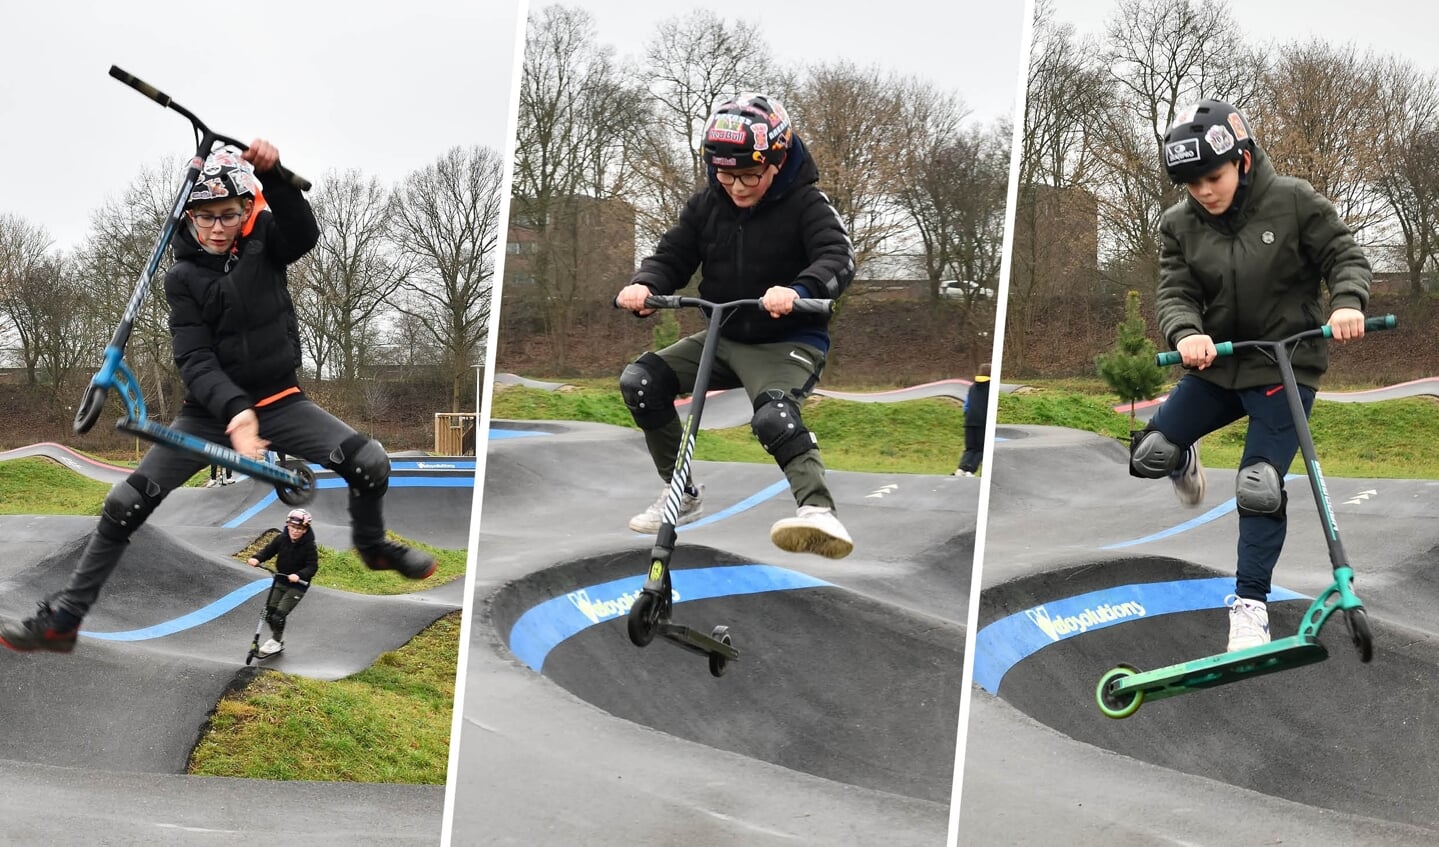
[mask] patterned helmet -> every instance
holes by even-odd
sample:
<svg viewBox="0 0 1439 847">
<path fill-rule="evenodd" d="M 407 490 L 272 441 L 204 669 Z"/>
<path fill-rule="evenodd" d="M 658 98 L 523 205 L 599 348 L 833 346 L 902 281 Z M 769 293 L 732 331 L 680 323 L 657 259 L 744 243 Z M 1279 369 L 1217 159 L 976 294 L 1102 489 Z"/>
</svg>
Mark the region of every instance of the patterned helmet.
<svg viewBox="0 0 1439 847">
<path fill-rule="evenodd" d="M 1194 182 L 1225 163 L 1241 159 L 1244 151 L 1251 149 L 1253 141 L 1247 121 L 1234 107 L 1220 100 L 1204 99 L 1179 111 L 1175 122 L 1165 134 L 1163 152 L 1165 166 L 1169 176 L 1176 185 Z"/>
<path fill-rule="evenodd" d="M 702 138 L 704 160 L 707 166 L 718 168 L 745 168 L 761 165 L 782 166 L 792 143 L 792 132 L 789 117 L 780 102 L 761 94 L 743 94 L 717 108 L 708 120 Z"/>
<path fill-rule="evenodd" d="M 262 188 L 260 181 L 255 177 L 252 164 L 242 158 L 242 151 L 231 145 L 224 145 L 209 154 L 186 203 L 187 209 L 206 202 L 245 197 L 254 198 Z"/>
<path fill-rule="evenodd" d="M 312 520 L 312 515 L 306 510 L 302 508 L 297 508 L 289 512 L 286 522 L 289 526 L 304 527 L 308 527 Z"/>
</svg>

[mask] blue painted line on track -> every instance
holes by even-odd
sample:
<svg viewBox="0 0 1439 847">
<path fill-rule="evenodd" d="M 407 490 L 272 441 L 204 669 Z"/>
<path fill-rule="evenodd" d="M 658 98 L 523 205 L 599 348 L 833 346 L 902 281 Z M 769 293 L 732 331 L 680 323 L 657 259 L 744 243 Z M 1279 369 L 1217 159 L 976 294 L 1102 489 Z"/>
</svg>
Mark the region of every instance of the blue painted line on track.
<svg viewBox="0 0 1439 847">
<path fill-rule="evenodd" d="M 1213 521 L 1231 512 L 1235 512 L 1237 507 L 1235 498 L 1231 498 L 1199 516 L 1164 530 L 1139 538 L 1108 545 L 1098 548 L 1102 550 L 1121 549 L 1168 538 Z M 1305 477 L 1295 474 L 1289 474 L 1286 478 L 1286 483 Z"/>
<path fill-rule="evenodd" d="M 180 617 L 141 629 L 118 632 L 95 632 L 82 629 L 81 635 L 94 639 L 125 642 L 147 640 L 168 636 L 209 622 L 234 609 L 250 598 L 268 589 L 273 579 L 265 578 L 245 585 L 203 607 Z"/>
<path fill-rule="evenodd" d="M 511 628 L 508 639 L 510 650 L 531 669 L 541 671 L 548 653 L 565 640 L 591 627 L 627 615 L 648 576 L 641 574 L 600 584 L 588 586 L 542 602 L 525 611 Z M 795 571 L 768 565 L 749 564 L 670 571 L 675 604 L 720 597 L 830 586 L 827 582 Z"/>
<path fill-rule="evenodd" d="M 1007 616 L 982 627 L 975 639 L 974 681 L 990 693 L 997 692 L 1002 678 L 1013 666 L 1047 646 L 1090 631 L 1162 615 L 1223 607 L 1234 586 L 1232 576 L 1125 585 L 1055 600 Z M 1276 586 L 1269 595 L 1269 602 L 1309 599 L 1304 595 Z"/>
<path fill-rule="evenodd" d="M 392 488 L 474 488 L 473 474 L 435 477 L 391 477 L 388 484 Z M 235 528 L 254 517 L 266 508 L 279 501 L 276 493 L 271 488 L 262 499 L 235 517 L 221 525 L 224 528 Z M 347 483 L 339 477 L 324 477 L 316 479 L 316 489 L 347 488 Z"/>
<path fill-rule="evenodd" d="M 677 528 L 677 533 L 681 533 L 708 525 L 728 518 L 754 507 L 788 490 L 788 480 L 780 480 L 731 506 L 713 514 L 700 518 L 693 522 Z M 650 533 L 637 533 L 637 535 L 650 535 Z"/>
<path fill-rule="evenodd" d="M 489 440 L 503 440 L 521 438 L 544 436 L 551 435 L 551 433 L 542 431 L 528 430 L 490 429 L 488 436 Z"/>
</svg>

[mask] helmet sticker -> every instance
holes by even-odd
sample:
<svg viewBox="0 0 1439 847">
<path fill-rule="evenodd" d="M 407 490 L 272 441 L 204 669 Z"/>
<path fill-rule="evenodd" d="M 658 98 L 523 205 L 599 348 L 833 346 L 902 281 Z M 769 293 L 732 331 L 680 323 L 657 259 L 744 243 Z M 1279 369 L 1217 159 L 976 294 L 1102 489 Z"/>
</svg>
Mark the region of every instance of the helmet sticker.
<svg viewBox="0 0 1439 847">
<path fill-rule="evenodd" d="M 718 114 L 713 117 L 706 132 L 706 141 L 739 144 L 744 144 L 748 142 L 748 136 L 745 130 L 746 121 L 739 116 L 728 114 Z"/>
<path fill-rule="evenodd" d="M 723 157 L 715 156 L 711 158 L 711 164 L 717 167 L 733 167 L 737 166 L 737 161 L 732 157 Z"/>
<path fill-rule="evenodd" d="M 1194 122 L 1199 105 L 1200 104 L 1196 103 L 1180 109 L 1176 114 L 1173 126 Z"/>
<path fill-rule="evenodd" d="M 1211 149 L 1218 155 L 1224 155 L 1234 148 L 1235 142 L 1234 137 L 1225 126 L 1216 124 L 1208 129 L 1204 136 Z"/>
<path fill-rule="evenodd" d="M 1199 161 L 1201 157 L 1197 138 L 1190 138 L 1165 145 L 1165 161 L 1166 167 L 1172 167 L 1189 162 Z"/>
<path fill-rule="evenodd" d="M 1227 118 L 1228 123 L 1233 131 L 1236 141 L 1243 141 L 1247 139 L 1249 135 L 1243 119 L 1237 112 L 1231 112 Z"/>
<path fill-rule="evenodd" d="M 197 200 L 223 199 L 230 196 L 230 192 L 226 187 L 222 178 L 214 177 L 197 184 L 190 196 L 192 201 Z"/>
<path fill-rule="evenodd" d="M 769 146 L 768 139 L 769 127 L 767 123 L 757 121 L 750 124 L 750 128 L 754 137 L 754 150 L 759 151 L 767 150 Z"/>
</svg>

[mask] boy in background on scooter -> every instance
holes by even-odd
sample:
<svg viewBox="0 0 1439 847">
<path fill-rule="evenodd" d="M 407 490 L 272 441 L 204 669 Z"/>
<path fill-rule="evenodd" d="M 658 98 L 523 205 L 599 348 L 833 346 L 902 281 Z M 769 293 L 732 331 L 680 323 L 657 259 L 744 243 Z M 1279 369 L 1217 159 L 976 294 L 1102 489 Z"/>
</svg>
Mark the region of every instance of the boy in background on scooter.
<svg viewBox="0 0 1439 847">
<path fill-rule="evenodd" d="M 185 219 L 172 244 L 175 261 L 165 278 L 173 354 L 187 393 L 172 428 L 219 444 L 229 443 L 242 455 L 261 459 L 271 440 L 285 452 L 325 466 L 347 481 L 353 542 L 366 566 L 420 580 L 432 575 L 437 565 L 432 555 L 386 539 L 381 509 L 391 467 L 384 448 L 307 399 L 297 380 L 302 360 L 297 318 L 287 285 L 286 268 L 314 247 L 320 233 L 312 209 L 299 190 L 277 177 L 262 196 L 259 178 L 279 164 L 279 151 L 267 141 L 257 139 L 245 152 L 227 145 L 210 153 L 186 203 Z M 0 622 L 0 643 L 14 650 L 72 652 L 80 624 L 121 559 L 129 539 L 168 494 L 210 463 L 207 458 L 164 446 L 152 446 L 129 477 L 114 486 L 105 499 L 102 514 L 64 589 L 42 601 L 30 619 Z"/>
<path fill-rule="evenodd" d="M 277 535 L 246 562 L 255 568 L 272 558 L 276 559 L 275 578 L 268 595 L 265 608 L 265 618 L 273 635 L 259 650 L 258 655 L 262 658 L 270 656 L 283 650 L 283 636 L 287 617 L 304 596 L 318 570 L 318 550 L 315 535 L 311 526 L 312 517 L 306 509 L 297 508 L 288 513 L 285 531 Z"/>
<path fill-rule="evenodd" d="M 713 302 L 761 298 L 764 308 L 738 311 L 724 324 L 715 359 L 712 387 L 744 387 L 753 408 L 752 431 L 786 475 L 798 508 L 795 516 L 774 523 L 770 539 L 783 550 L 841 558 L 851 553 L 853 542 L 836 515 L 815 436 L 802 424 L 801 405 L 818 381 L 829 349 L 828 315 L 792 313 L 796 298 L 839 298 L 856 272 L 853 250 L 845 226 L 817 184 L 819 173 L 780 103 L 764 95 L 744 95 L 717 108 L 708 120 L 702 139 L 709 184 L 690 197 L 678 220 L 616 298 L 617 305 L 647 317 L 646 296 L 674 294 L 700 269 L 699 296 Z M 619 384 L 625 402 L 643 433 L 656 470 L 668 486 L 682 439 L 682 426 L 673 404 L 676 397 L 693 390 L 705 334 L 700 332 L 657 352 L 646 352 L 622 371 Z M 703 488 L 690 481 L 682 499 L 677 525 L 690 523 L 702 513 Z M 635 532 L 657 533 L 666 496 L 664 492 L 654 504 L 628 522 Z"/>
<path fill-rule="evenodd" d="M 1169 177 L 1187 188 L 1187 197 L 1164 212 L 1161 224 L 1162 248 L 1156 311 L 1161 332 L 1189 369 L 1149 424 L 1131 442 L 1130 473 L 1136 477 L 1170 479 L 1182 504 L 1196 507 L 1204 500 L 1205 474 L 1199 458 L 1198 439 L 1247 415 L 1247 434 L 1236 482 L 1239 535 L 1236 589 L 1230 600 L 1229 652 L 1270 642 L 1266 601 L 1287 530 L 1284 478 L 1298 449 L 1297 435 L 1276 363 L 1254 349 L 1218 359 L 1214 341 L 1277 340 L 1323 324 L 1320 282 L 1327 282 L 1329 325 L 1338 342 L 1362 337 L 1372 274 L 1367 258 L 1330 202 L 1301 179 L 1279 176 L 1241 114 L 1226 102 L 1210 99 L 1184 109 L 1166 135 L 1162 152 Z M 1326 340 L 1310 339 L 1296 345 L 1292 360 L 1306 417 L 1328 362 Z"/>
</svg>

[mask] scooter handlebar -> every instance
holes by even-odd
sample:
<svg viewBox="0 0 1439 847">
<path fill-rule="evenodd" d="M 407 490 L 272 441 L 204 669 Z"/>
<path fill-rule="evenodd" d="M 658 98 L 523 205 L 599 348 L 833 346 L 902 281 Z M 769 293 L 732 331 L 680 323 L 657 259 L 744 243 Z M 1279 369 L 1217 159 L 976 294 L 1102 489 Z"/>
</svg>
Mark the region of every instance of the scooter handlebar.
<svg viewBox="0 0 1439 847">
<path fill-rule="evenodd" d="M 645 307 L 651 309 L 675 309 L 688 306 L 711 307 L 749 304 L 759 307 L 760 299 L 750 299 L 734 301 L 730 303 L 716 303 L 697 298 L 693 298 L 676 295 L 651 295 L 645 299 Z M 799 313 L 826 314 L 832 313 L 835 301 L 831 299 L 811 298 L 798 298 L 793 301 L 792 311 Z"/>
<path fill-rule="evenodd" d="M 109 75 L 140 92 L 140 93 L 167 108 L 171 106 L 173 102 L 169 96 L 117 66 L 112 65 L 109 70 Z"/>
<path fill-rule="evenodd" d="M 1389 315 L 1370 317 L 1365 320 L 1365 332 L 1393 329 L 1398 325 L 1396 315 Z M 1160 367 L 1181 364 L 1182 359 L 1178 351 L 1166 351 L 1156 355 L 1156 362 Z M 1321 327 L 1298 334 L 1286 340 L 1291 341 L 1311 336 L 1332 337 L 1332 328 L 1327 324 Z M 1217 358 L 1232 355 L 1235 349 L 1235 342 L 1222 342 L 1215 344 Z"/>
</svg>

